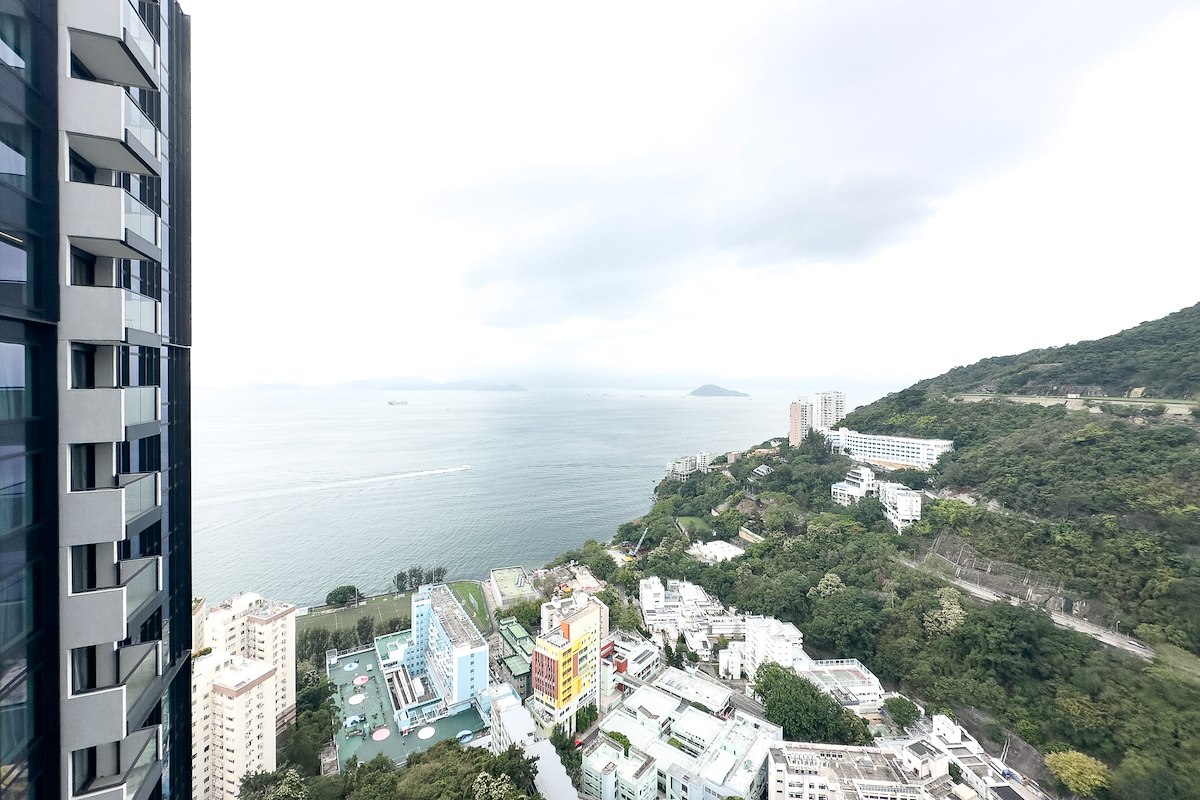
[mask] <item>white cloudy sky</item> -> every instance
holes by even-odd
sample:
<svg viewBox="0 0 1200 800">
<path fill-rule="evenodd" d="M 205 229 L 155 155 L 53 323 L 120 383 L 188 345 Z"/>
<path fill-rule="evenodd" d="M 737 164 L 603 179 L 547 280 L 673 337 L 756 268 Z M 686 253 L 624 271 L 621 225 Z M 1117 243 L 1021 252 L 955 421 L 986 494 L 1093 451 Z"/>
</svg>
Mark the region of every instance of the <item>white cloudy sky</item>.
<svg viewBox="0 0 1200 800">
<path fill-rule="evenodd" d="M 1200 10 L 1185 3 L 1022 0 L 1018 2 L 506 3 L 193 0 L 185 6 L 193 16 L 195 377 L 198 386 L 285 382 L 320 384 L 368 377 L 493 378 L 547 386 L 571 379 L 597 385 L 744 383 L 844 376 L 899 386 L 983 357 L 1101 336 L 1200 301 L 1200 47 Z"/>
</svg>

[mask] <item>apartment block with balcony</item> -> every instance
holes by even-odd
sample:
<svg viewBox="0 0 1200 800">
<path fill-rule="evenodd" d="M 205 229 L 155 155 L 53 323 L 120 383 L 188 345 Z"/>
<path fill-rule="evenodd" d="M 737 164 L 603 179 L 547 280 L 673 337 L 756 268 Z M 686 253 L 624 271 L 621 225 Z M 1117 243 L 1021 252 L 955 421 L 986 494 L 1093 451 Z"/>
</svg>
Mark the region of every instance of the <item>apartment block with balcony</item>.
<svg viewBox="0 0 1200 800">
<path fill-rule="evenodd" d="M 214 651 L 196 660 L 193 666 L 192 693 L 193 744 L 191 755 L 193 781 L 191 787 L 192 800 L 231 800 L 238 797 L 242 778 L 248 773 L 274 771 L 277 767 L 274 725 L 280 675 L 271 664 L 220 651 Z"/>
<path fill-rule="evenodd" d="M 569 606 L 565 601 L 552 601 L 542 606 L 543 633 L 536 638 L 531 660 L 531 693 L 528 706 L 539 726 L 546 732 L 559 725 L 574 731 L 575 713 L 579 708 L 596 701 L 599 689 L 601 640 L 607 634 L 608 609 L 599 599 L 582 594 L 580 599 L 572 599 Z"/>
<path fill-rule="evenodd" d="M 204 639 L 196 643 L 197 647 L 208 647 L 268 664 L 274 668 L 278 677 L 274 705 L 276 709 L 275 730 L 277 737 L 295 720 L 296 709 L 295 690 L 295 653 L 297 608 L 289 604 L 264 598 L 254 593 L 241 593 L 220 604 L 207 609 L 203 622 Z"/>
<path fill-rule="evenodd" d="M 6 445 L 0 453 L 0 735 L 0 795 L 143 800 L 187 791 L 190 786 L 190 316 L 189 21 L 177 4 L 123 0 L 28 0 L 0 5 L 0 428 Z"/>
<path fill-rule="evenodd" d="M 925 470 L 933 466 L 942 455 L 953 450 L 953 441 L 912 437 L 866 434 L 846 428 L 839 428 L 828 433 L 831 448 L 844 453 L 854 459 L 882 465 L 889 468 L 908 467 Z"/>
</svg>

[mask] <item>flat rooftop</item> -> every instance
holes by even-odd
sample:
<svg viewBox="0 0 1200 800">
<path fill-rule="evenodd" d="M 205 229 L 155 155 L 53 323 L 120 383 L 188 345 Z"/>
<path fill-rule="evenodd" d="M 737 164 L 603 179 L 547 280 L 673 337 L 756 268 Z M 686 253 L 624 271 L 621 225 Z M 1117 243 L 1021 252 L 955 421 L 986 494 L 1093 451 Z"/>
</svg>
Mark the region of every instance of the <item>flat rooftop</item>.
<svg viewBox="0 0 1200 800">
<path fill-rule="evenodd" d="M 844 781 L 854 780 L 875 781 L 906 785 L 911 782 L 895 753 L 877 748 L 836 746 L 808 743 L 775 744 L 771 748 L 771 758 L 777 762 L 785 762 L 790 768 L 801 769 L 825 768 L 830 770 Z"/>
<path fill-rule="evenodd" d="M 361 763 L 381 754 L 400 764 L 405 763 L 411 754 L 424 751 L 441 741 L 452 738 L 467 730 L 477 736 L 488 727 L 473 706 L 463 712 L 428 724 L 415 727 L 406 734 L 399 730 L 394 721 L 394 709 L 375 646 L 356 653 L 339 657 L 336 663 L 327 665 L 328 675 L 335 688 L 334 696 L 337 752 L 340 767 L 344 767 L 348 759 L 353 756 Z M 366 677 L 356 687 L 355 680 Z"/>
<path fill-rule="evenodd" d="M 531 583 L 524 568 L 520 566 L 514 566 L 490 570 L 490 578 L 499 593 L 504 604 L 513 601 L 540 598 L 541 594 Z"/>
<path fill-rule="evenodd" d="M 444 585 L 433 586 L 430 594 L 432 608 L 447 635 L 455 645 L 470 647 L 485 646 L 485 641 L 475 626 L 470 620 L 466 612 L 448 587 Z"/>
<path fill-rule="evenodd" d="M 674 667 L 668 667 L 652 682 L 655 687 L 686 701 L 701 704 L 713 712 L 718 712 L 730 704 L 732 692 L 723 685 L 702 678 L 698 675 L 691 675 Z"/>
</svg>

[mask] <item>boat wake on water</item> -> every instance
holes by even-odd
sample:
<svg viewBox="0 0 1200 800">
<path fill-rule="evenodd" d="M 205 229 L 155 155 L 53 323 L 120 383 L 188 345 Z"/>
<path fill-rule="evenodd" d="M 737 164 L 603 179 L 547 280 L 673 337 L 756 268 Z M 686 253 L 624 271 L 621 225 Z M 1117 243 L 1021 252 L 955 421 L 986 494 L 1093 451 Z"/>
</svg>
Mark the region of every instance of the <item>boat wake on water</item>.
<svg viewBox="0 0 1200 800">
<path fill-rule="evenodd" d="M 194 502 L 194 504 L 203 506 L 274 498 L 283 496 L 300 495 L 338 489 L 387 483 L 395 481 L 470 471 L 472 465 L 458 465 L 458 466 L 385 475 L 308 484 L 263 492 L 225 495 Z"/>
</svg>

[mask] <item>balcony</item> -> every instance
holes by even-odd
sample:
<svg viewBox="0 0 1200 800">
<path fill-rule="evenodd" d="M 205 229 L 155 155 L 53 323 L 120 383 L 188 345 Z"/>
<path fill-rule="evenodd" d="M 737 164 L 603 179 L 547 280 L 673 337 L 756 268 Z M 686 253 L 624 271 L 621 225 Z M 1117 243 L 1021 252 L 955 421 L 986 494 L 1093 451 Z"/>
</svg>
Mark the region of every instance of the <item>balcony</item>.
<svg viewBox="0 0 1200 800">
<path fill-rule="evenodd" d="M 116 566 L 119 585 L 68 594 L 63 601 L 61 641 L 64 647 L 71 648 L 88 646 L 124 640 L 128 634 L 128 624 L 158 595 L 160 584 L 160 556 L 118 562 Z"/>
<path fill-rule="evenodd" d="M 121 770 L 118 774 L 94 778 L 80 793 L 73 795 L 74 800 L 141 800 L 147 796 L 163 771 L 159 751 L 159 726 L 152 726 L 132 732 L 121 741 Z"/>
<path fill-rule="evenodd" d="M 157 387 L 73 389 L 63 393 L 59 425 L 61 443 L 69 444 L 125 441 L 125 428 L 157 421 L 159 410 Z"/>
<path fill-rule="evenodd" d="M 60 123 L 68 138 L 70 148 L 96 167 L 141 175 L 160 175 L 158 130 L 122 87 L 74 78 L 63 78 L 61 82 Z"/>
<path fill-rule="evenodd" d="M 81 182 L 66 182 L 60 188 L 61 229 L 69 238 L 72 244 L 99 257 L 162 260 L 158 234 L 159 220 L 157 215 L 122 188 Z"/>
<path fill-rule="evenodd" d="M 154 556 L 146 558 L 127 560 L 119 562 L 119 575 L 122 586 L 126 589 L 126 622 L 131 621 L 152 600 L 157 596 L 160 588 L 160 557 Z"/>
<path fill-rule="evenodd" d="M 104 344 L 120 344 L 139 339 L 141 344 L 156 344 L 151 340 L 160 334 L 159 301 L 119 287 L 89 286 L 63 286 L 61 290 L 61 331 L 63 338 L 71 341 Z"/>
<path fill-rule="evenodd" d="M 139 15 L 131 0 L 59 0 L 59 22 L 69 29 L 71 53 L 100 81 L 149 89 L 159 89 L 157 70 L 157 44 L 149 29 Z"/>
<path fill-rule="evenodd" d="M 60 507 L 60 542 L 63 546 L 120 541 L 125 538 L 125 526 L 159 504 L 159 472 L 119 475 L 117 487 L 68 492 L 62 496 Z"/>
</svg>

